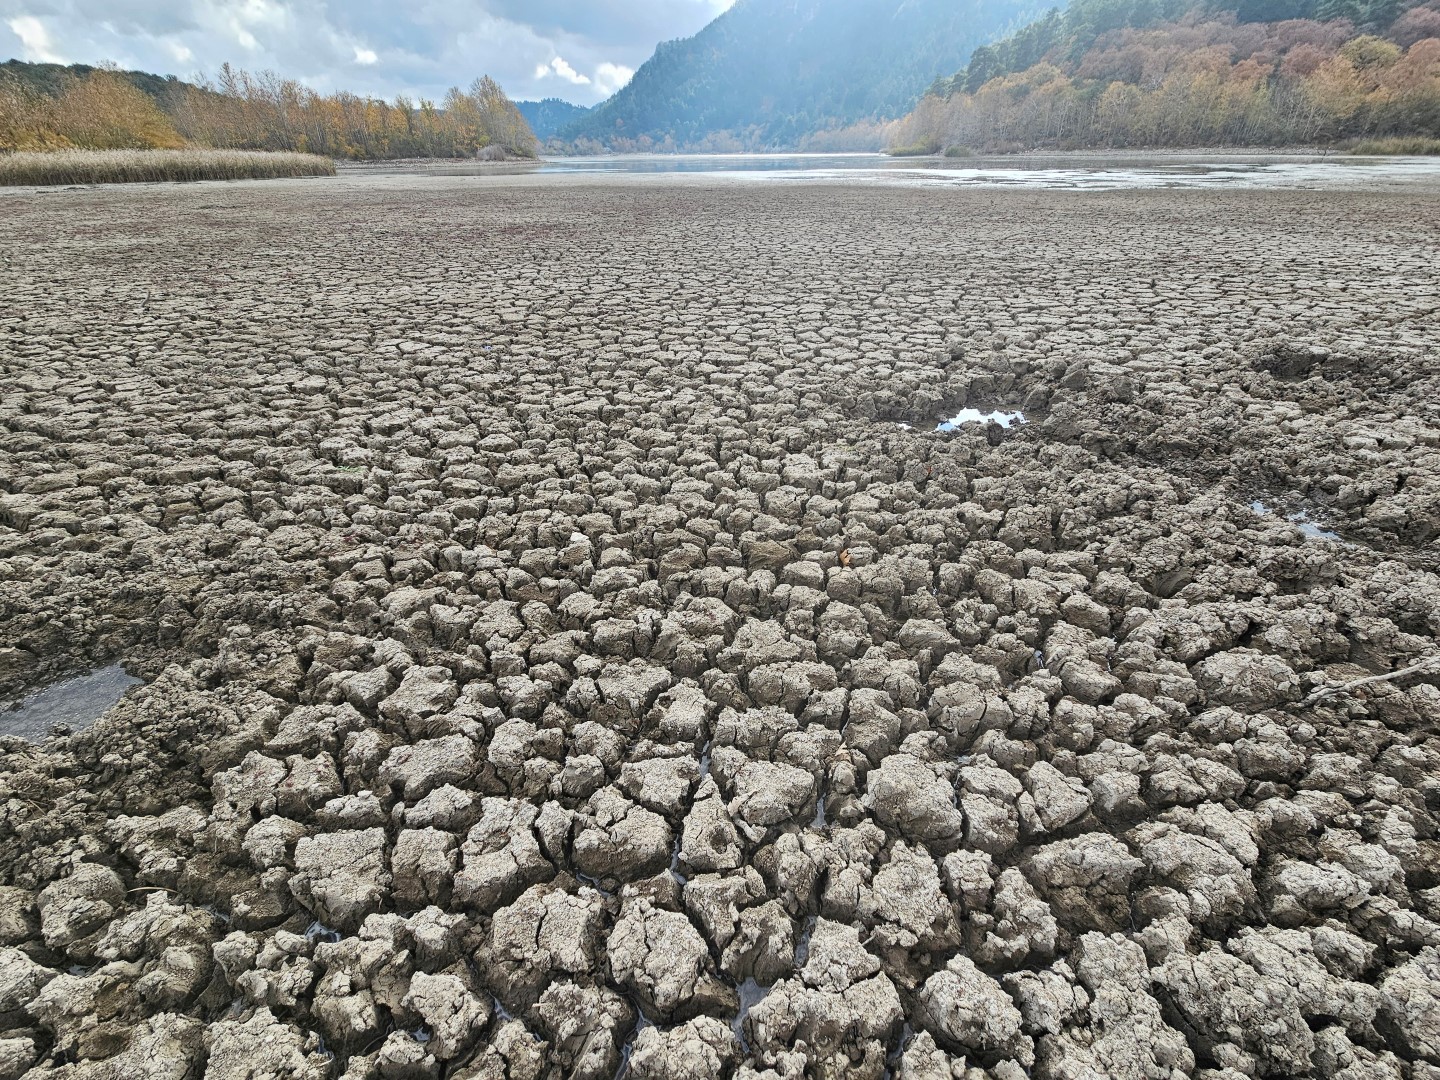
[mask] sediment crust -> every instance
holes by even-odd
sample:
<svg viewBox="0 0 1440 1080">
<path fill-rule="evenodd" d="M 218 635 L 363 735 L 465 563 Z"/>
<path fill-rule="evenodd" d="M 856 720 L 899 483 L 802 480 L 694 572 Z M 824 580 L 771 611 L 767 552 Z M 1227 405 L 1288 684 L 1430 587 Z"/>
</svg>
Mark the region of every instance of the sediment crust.
<svg viewBox="0 0 1440 1080">
<path fill-rule="evenodd" d="M 1440 680 L 1434 667 L 1324 696 L 1315 691 L 1410 666 L 1440 652 L 1440 368 L 1435 257 L 1435 190 L 1050 192 L 580 179 L 351 177 L 330 181 L 0 195 L 0 698 L 92 664 L 122 660 L 151 679 L 91 729 L 38 746 L 0 738 L 0 1078 L 643 1078 L 1426 1078 L 1440 1076 Z M 1028 424 L 931 430 L 964 406 L 1023 408 Z M 1310 539 L 1286 519 L 1304 513 L 1340 538 Z"/>
</svg>

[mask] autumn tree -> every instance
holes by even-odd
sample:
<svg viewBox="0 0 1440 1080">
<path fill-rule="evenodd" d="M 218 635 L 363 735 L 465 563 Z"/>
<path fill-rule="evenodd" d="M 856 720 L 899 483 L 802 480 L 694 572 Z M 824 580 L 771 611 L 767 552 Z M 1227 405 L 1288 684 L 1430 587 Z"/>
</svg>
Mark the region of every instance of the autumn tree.
<svg viewBox="0 0 1440 1080">
<path fill-rule="evenodd" d="M 1400 16 L 1392 26 L 1389 37 L 1402 47 L 1407 48 L 1420 41 L 1432 38 L 1440 39 L 1440 6 L 1415 7 Z"/>
<path fill-rule="evenodd" d="M 73 80 L 50 109 L 48 122 L 55 135 L 72 146 L 101 149 L 141 148 L 148 149 L 179 148 L 183 142 L 171 121 L 153 100 L 116 72 L 100 69 L 81 79 Z"/>
<path fill-rule="evenodd" d="M 1273 23 L 1242 23 L 1229 10 L 1204 19 L 1194 9 L 1173 22 L 1136 26 L 1123 8 L 1076 0 L 1063 19 L 1085 12 L 1091 30 L 1103 23 L 1119 24 L 1090 36 L 1088 47 L 1068 54 L 1058 47 L 1025 70 L 996 75 L 969 92 L 967 75 L 994 69 L 1012 47 L 1004 41 L 946 86 L 938 86 L 894 131 L 892 145 L 1019 149 L 1029 147 L 1255 145 L 1293 144 L 1372 136 L 1440 136 L 1440 38 L 1419 38 L 1407 47 L 1380 34 L 1356 34 L 1356 23 L 1289 18 Z M 1412 34 L 1427 25 L 1423 16 L 1393 23 Z M 1382 18 L 1379 6 L 1369 5 L 1362 14 L 1373 22 Z M 1273 0 L 1257 0 L 1258 11 Z"/>
<path fill-rule="evenodd" d="M 54 130 L 52 113 L 53 102 L 8 73 L 0 73 L 0 151 L 59 149 L 67 144 Z"/>
<path fill-rule="evenodd" d="M 267 72 L 255 74 L 225 66 L 211 79 L 187 91 L 175 111 L 180 130 L 189 139 L 207 145 L 248 149 L 299 150 L 338 157 L 373 160 L 413 157 L 466 157 L 490 145 L 501 145 L 510 153 L 533 157 L 539 145 L 518 110 L 492 78 L 479 78 L 466 92 L 452 87 L 441 106 L 422 98 L 417 104 L 403 95 L 390 102 L 343 91 L 323 96 L 295 81 Z"/>
</svg>

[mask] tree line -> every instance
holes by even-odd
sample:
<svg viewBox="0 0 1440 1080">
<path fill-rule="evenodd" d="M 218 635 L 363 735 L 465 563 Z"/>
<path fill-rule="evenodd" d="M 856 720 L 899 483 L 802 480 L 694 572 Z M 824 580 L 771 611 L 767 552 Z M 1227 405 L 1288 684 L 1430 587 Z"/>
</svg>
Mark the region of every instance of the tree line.
<svg viewBox="0 0 1440 1080">
<path fill-rule="evenodd" d="M 132 74 L 108 69 L 89 69 L 59 78 L 46 71 L 43 80 L 25 78 L 15 64 L 0 70 L 0 150 L 170 148 L 188 145 L 229 149 L 307 152 L 362 161 L 418 157 L 461 158 L 503 149 L 508 155 L 534 157 L 538 142 L 515 106 L 489 76 L 478 79 L 466 90 L 453 87 L 439 103 L 400 96 L 391 102 L 342 91 L 326 95 L 270 72 L 255 74 L 224 65 L 216 77 L 191 83 L 160 79 L 154 94 L 138 88 Z"/>
<path fill-rule="evenodd" d="M 1172 14 L 1180 0 L 1080 0 L 1066 15 L 1053 14 L 971 60 L 967 69 L 935 86 L 892 134 L 892 144 L 918 152 L 1098 147 L 1159 147 L 1310 144 L 1400 136 L 1440 137 L 1440 0 L 1402 10 L 1402 4 L 1348 0 L 1251 0 L 1248 9 L 1219 12 L 1195 3 L 1173 20 L 1154 22 L 1156 12 Z M 1304 8 L 1327 14 L 1346 9 L 1353 17 L 1248 22 L 1242 15 Z M 1097 31 L 1097 14 L 1107 15 L 1112 25 Z"/>
</svg>

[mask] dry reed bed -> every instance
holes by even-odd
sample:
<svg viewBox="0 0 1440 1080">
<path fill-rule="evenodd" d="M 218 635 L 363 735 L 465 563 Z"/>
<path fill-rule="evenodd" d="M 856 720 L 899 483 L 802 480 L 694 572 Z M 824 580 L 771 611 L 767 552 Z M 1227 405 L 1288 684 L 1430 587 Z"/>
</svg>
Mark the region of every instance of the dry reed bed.
<svg viewBox="0 0 1440 1080">
<path fill-rule="evenodd" d="M 336 175 L 333 160 L 317 155 L 300 153 L 197 149 L 176 150 L 71 150 L 0 155 L 0 186 L 194 181 L 205 180 L 263 179 Z"/>
<path fill-rule="evenodd" d="M 1380 155 L 1421 156 L 1440 155 L 1440 139 L 1423 136 L 1411 136 L 1409 137 L 1386 137 L 1361 140 L 1350 147 L 1350 152 L 1357 155 Z"/>
</svg>

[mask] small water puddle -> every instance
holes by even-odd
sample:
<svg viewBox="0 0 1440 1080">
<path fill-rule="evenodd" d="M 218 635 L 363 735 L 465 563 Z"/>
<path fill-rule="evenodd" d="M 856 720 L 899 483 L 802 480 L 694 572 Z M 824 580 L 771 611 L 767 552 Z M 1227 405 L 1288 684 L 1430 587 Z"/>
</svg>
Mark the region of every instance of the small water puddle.
<svg viewBox="0 0 1440 1080">
<path fill-rule="evenodd" d="M 636 1014 L 636 1022 L 633 1029 L 623 1042 L 621 1048 L 621 1059 L 615 1075 L 615 1080 L 625 1080 L 630 1074 L 630 1063 L 636 1042 L 646 1028 L 654 1026 L 645 1016 L 643 1012 L 633 1001 Z"/>
<path fill-rule="evenodd" d="M 971 408 L 967 408 L 959 411 L 954 417 L 940 422 L 934 430 L 949 432 L 966 423 L 976 422 L 983 423 L 996 422 L 1003 428 L 1021 425 L 1029 422 L 1023 413 L 1018 411 L 987 411 Z"/>
<path fill-rule="evenodd" d="M 770 991 L 770 987 L 761 985 L 751 976 L 738 985 L 739 1009 L 731 1024 L 732 1030 L 737 1040 L 748 1055 L 750 1048 L 745 1029 L 745 1022 L 752 1008 L 764 1000 Z"/>
<path fill-rule="evenodd" d="M 672 846 L 672 855 L 669 870 L 670 877 L 682 887 L 688 883 L 688 876 L 681 869 L 681 837 L 677 835 Z"/>
<path fill-rule="evenodd" d="M 805 920 L 795 948 L 793 964 L 797 973 L 805 967 L 808 961 L 809 951 L 811 939 L 818 920 L 816 916 L 809 916 Z"/>
<path fill-rule="evenodd" d="M 317 920 L 311 923 L 304 933 L 305 939 L 312 943 L 327 943 L 331 944 L 338 943 L 342 938 L 342 933 L 322 923 Z"/>
<path fill-rule="evenodd" d="M 1298 528 L 1305 537 L 1316 540 L 1337 541 L 1341 539 L 1338 533 L 1324 528 L 1318 524 L 1303 510 L 1283 515 L 1286 521 Z M 1249 505 L 1252 511 L 1263 516 L 1275 516 L 1276 511 L 1261 500 L 1255 500 Z"/>
<path fill-rule="evenodd" d="M 38 742 L 58 727 L 71 733 L 86 729 L 120 700 L 127 690 L 144 682 L 117 664 L 55 683 L 36 691 L 0 712 L 0 735 L 15 736 Z"/>
</svg>

